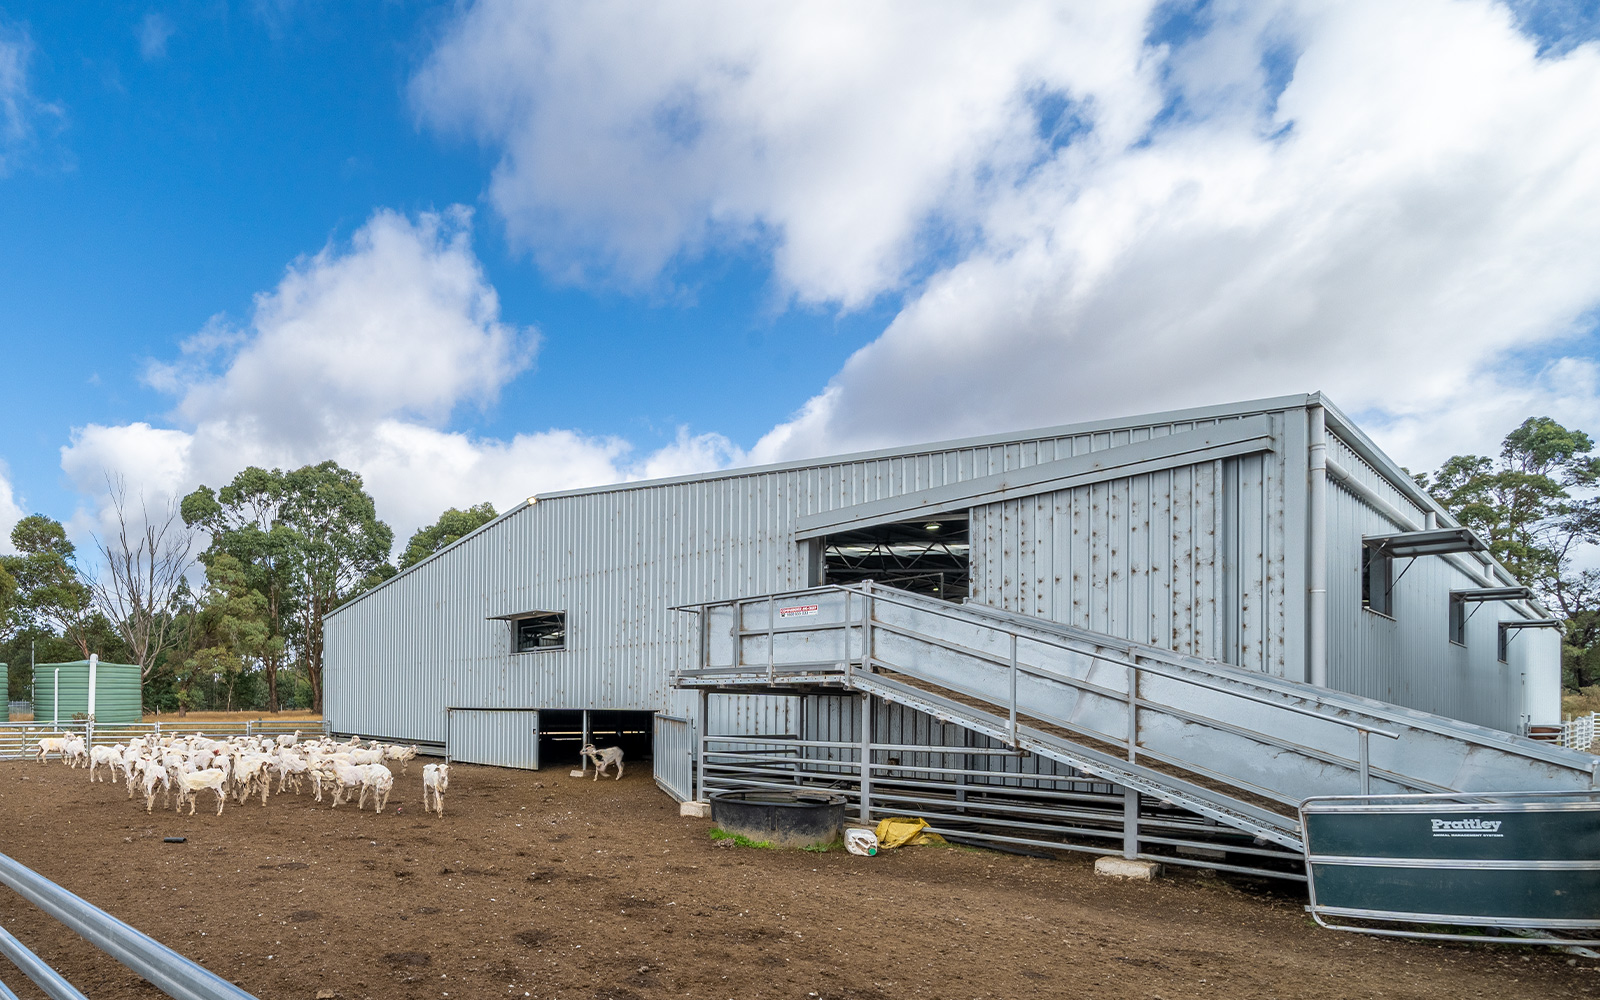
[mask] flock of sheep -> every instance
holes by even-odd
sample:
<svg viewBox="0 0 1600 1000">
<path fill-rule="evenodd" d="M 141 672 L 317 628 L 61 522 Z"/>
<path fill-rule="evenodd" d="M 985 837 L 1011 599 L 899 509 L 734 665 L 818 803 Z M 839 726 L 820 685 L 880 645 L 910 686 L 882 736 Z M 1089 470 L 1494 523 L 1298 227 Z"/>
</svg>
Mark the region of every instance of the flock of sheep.
<svg viewBox="0 0 1600 1000">
<path fill-rule="evenodd" d="M 142 790 L 150 814 L 157 794 L 163 795 L 164 807 L 176 796 L 176 810 L 187 802 L 193 816 L 200 791 L 214 792 L 219 816 L 229 795 L 241 804 L 259 793 L 264 806 L 275 779 L 278 794 L 290 787 L 298 795 L 308 780 L 319 803 L 326 788 L 332 790 L 334 808 L 348 798 L 356 798 L 362 810 L 370 793 L 380 814 L 394 786 L 394 775 L 384 761 L 398 763 L 404 775 L 418 748 L 373 742 L 364 746 L 357 736 L 342 744 L 325 737 L 312 741 L 301 741 L 298 733 L 270 738 L 245 736 L 216 741 L 202 735 L 137 737 L 124 744 L 87 746 L 80 735 L 53 735 L 37 740 L 34 757 L 42 763 L 55 754 L 71 767 L 87 766 L 91 780 L 125 781 L 130 799 Z M 449 774 L 448 764 L 427 764 L 423 769 L 424 811 L 442 815 Z M 109 780 L 96 775 L 102 766 L 110 770 Z"/>
</svg>

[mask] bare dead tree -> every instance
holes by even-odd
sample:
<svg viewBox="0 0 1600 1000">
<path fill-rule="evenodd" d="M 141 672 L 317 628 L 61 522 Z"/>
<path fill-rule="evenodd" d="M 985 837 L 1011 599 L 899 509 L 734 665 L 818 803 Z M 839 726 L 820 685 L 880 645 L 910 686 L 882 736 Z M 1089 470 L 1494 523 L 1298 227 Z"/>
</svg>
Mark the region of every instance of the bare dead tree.
<svg viewBox="0 0 1600 1000">
<path fill-rule="evenodd" d="M 157 659 L 170 640 L 178 617 L 178 597 L 184 588 L 185 576 L 193 562 L 191 554 L 197 535 L 183 521 L 177 500 L 168 500 L 163 516 L 152 518 L 141 493 L 137 520 L 130 523 L 126 486 L 121 476 L 107 476 L 108 492 L 117 523 L 115 537 L 107 540 L 95 539 L 105 569 L 89 582 L 97 605 L 116 626 L 133 653 L 143 679 L 148 679 Z"/>
</svg>

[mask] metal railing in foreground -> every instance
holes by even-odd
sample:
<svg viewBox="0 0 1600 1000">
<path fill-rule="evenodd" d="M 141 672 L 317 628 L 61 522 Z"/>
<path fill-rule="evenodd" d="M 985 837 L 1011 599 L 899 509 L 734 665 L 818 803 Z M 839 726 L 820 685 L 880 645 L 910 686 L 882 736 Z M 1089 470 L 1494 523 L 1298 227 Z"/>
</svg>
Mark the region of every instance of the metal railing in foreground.
<svg viewBox="0 0 1600 1000">
<path fill-rule="evenodd" d="M 174 1000 L 254 1000 L 253 995 L 6 856 L 0 854 L 0 881 L 113 959 L 126 966 Z M 0 954 L 4 955 L 53 1000 L 83 1000 L 84 995 L 11 934 L 0 928 Z M 0 983 L 0 997 L 10 992 Z"/>
</svg>

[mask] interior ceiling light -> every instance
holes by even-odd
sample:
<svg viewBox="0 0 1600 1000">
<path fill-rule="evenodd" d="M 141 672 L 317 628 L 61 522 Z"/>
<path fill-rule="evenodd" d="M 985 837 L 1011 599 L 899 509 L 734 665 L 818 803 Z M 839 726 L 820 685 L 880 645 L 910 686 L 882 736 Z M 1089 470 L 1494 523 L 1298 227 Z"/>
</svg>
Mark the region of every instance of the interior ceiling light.
<svg viewBox="0 0 1600 1000">
<path fill-rule="evenodd" d="M 924 526 L 927 531 L 932 532 L 937 532 L 941 530 L 942 526 L 940 522 L 929 522 Z"/>
</svg>

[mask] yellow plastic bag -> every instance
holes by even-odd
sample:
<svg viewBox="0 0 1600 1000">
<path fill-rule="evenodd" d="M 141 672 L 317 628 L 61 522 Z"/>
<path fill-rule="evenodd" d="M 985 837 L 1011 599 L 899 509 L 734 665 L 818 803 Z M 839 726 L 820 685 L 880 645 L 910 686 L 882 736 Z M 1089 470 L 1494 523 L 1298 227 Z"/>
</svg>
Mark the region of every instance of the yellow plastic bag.
<svg viewBox="0 0 1600 1000">
<path fill-rule="evenodd" d="M 936 833 L 922 832 L 930 825 L 922 818 L 898 817 L 890 817 L 881 821 L 875 832 L 881 849 L 940 843 L 946 843 L 945 839 Z"/>
</svg>

